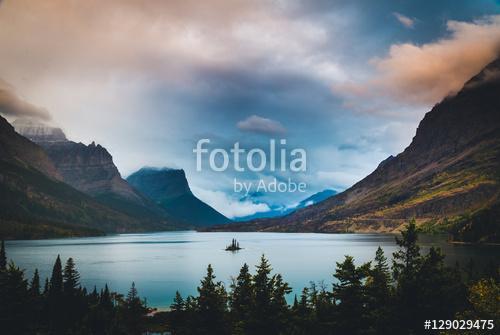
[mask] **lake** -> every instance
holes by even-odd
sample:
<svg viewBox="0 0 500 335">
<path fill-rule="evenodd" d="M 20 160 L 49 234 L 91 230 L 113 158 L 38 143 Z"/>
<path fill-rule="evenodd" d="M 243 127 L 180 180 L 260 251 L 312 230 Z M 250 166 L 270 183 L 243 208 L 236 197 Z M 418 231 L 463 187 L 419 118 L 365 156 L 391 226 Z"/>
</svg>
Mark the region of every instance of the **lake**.
<svg viewBox="0 0 500 335">
<path fill-rule="evenodd" d="M 336 262 L 342 261 L 345 255 L 354 256 L 357 264 L 372 260 L 379 245 L 383 248 L 389 259 L 397 248 L 393 235 L 379 234 L 323 234 L 301 233 L 200 233 L 192 231 L 178 231 L 142 234 L 123 234 L 100 237 L 11 241 L 6 242 L 7 255 L 31 277 L 35 268 L 39 269 L 42 280 L 50 275 L 56 256 L 60 253 L 63 264 L 68 257 L 73 257 L 80 273 L 82 284 L 90 290 L 95 286 L 101 288 L 107 283 L 112 290 L 125 294 L 134 280 L 141 296 L 147 298 L 148 305 L 160 308 L 169 307 L 177 289 L 185 297 L 189 294 L 194 294 L 201 278 L 205 275 L 207 264 L 212 264 L 217 278 L 229 288 L 231 276 L 236 276 L 245 261 L 253 270 L 263 253 L 269 259 L 275 272 L 281 273 L 297 294 L 312 281 L 318 282 L 322 281 L 330 287 Z M 447 257 L 446 261 L 451 265 L 457 261 L 464 264 L 472 258 L 479 264 L 500 259 L 500 246 L 454 245 L 445 242 L 443 237 L 423 236 L 421 244 L 424 250 L 433 245 L 440 246 Z M 234 253 L 223 250 L 235 237 L 243 249 Z M 293 300 L 293 294 L 289 294 L 289 300 Z"/>
</svg>

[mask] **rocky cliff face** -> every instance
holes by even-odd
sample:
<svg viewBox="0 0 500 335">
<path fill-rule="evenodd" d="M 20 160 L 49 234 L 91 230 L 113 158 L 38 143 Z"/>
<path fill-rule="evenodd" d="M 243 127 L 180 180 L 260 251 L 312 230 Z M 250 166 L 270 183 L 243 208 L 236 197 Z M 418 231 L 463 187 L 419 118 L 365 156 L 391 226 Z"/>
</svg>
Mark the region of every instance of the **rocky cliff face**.
<svg viewBox="0 0 500 335">
<path fill-rule="evenodd" d="M 117 168 L 113 162 L 113 158 L 105 148 L 100 145 L 93 142 L 89 145 L 74 142 L 67 139 L 63 131 L 59 128 L 44 125 L 33 121 L 25 120 L 15 120 L 13 124 L 17 132 L 27 138 L 36 143 L 44 148 L 53 164 L 64 182 L 83 192 L 93 196 L 99 196 L 103 194 L 112 194 L 130 200 L 138 202 L 142 201 L 141 197 L 121 176 Z"/>
<path fill-rule="evenodd" d="M 61 236 L 97 235 L 106 232 L 130 232 L 172 229 L 174 227 L 165 220 L 151 219 L 130 215 L 124 210 L 114 209 L 62 182 L 56 168 L 46 153 L 41 147 L 15 132 L 13 128 L 4 118 L 0 117 L 0 239 L 19 238 L 39 238 Z"/>
<path fill-rule="evenodd" d="M 158 205 L 175 218 L 192 225 L 199 226 L 208 226 L 216 224 L 221 224 L 230 222 L 230 220 L 205 203 L 194 196 L 189 187 L 185 174 L 183 170 L 163 168 L 164 169 L 147 168 L 143 168 L 128 177 L 127 181 L 135 188 Z"/>
<path fill-rule="evenodd" d="M 35 122 L 20 121 L 16 123 L 16 128 L 21 135 L 28 137 L 42 147 L 49 157 L 62 181 L 83 192 L 97 199 L 102 203 L 109 207 L 137 218 L 161 221 L 172 219 L 168 214 L 133 188 L 127 181 L 122 178 L 116 166 L 110 153 L 102 146 L 93 142 L 88 145 L 67 140 L 61 129 L 39 124 Z"/>
<path fill-rule="evenodd" d="M 59 172 L 62 176 L 64 181 L 77 189 L 93 196 L 96 196 L 107 193 L 112 193 L 130 200 L 140 201 L 141 197 L 137 193 L 121 176 L 113 161 L 112 157 L 104 147 L 93 142 L 89 145 L 67 141 L 62 142 L 40 142 L 46 151 Z"/>
<path fill-rule="evenodd" d="M 445 99 L 428 112 L 420 123 L 411 144 L 401 154 L 383 161 L 374 172 L 347 190 L 317 205 L 311 206 L 280 219 L 260 220 L 236 226 L 224 227 L 220 229 L 283 231 L 316 231 L 323 232 L 368 231 L 387 232 L 399 230 L 403 223 L 414 217 L 421 226 L 445 226 L 460 235 L 469 234 L 476 240 L 498 240 L 500 236 L 500 212 L 499 208 L 500 178 L 500 60 L 496 60 L 468 82 L 458 94 Z M 473 226 L 480 226 L 481 234 L 471 233 Z"/>
</svg>

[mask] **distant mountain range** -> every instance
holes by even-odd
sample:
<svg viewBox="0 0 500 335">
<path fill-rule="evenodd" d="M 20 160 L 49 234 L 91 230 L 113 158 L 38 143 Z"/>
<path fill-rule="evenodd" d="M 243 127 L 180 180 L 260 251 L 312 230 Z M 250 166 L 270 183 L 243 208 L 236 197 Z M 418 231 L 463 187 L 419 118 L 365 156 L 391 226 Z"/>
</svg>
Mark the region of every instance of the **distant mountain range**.
<svg viewBox="0 0 500 335">
<path fill-rule="evenodd" d="M 411 144 L 401 153 L 395 157 L 390 157 L 381 163 L 376 170 L 347 190 L 315 205 L 301 209 L 281 218 L 263 219 L 212 228 L 216 231 L 273 231 L 296 232 L 391 232 L 398 231 L 404 223 L 414 218 L 422 230 L 451 232 L 454 239 L 475 242 L 500 241 L 500 59 L 498 59 L 465 84 L 461 91 L 455 95 L 447 97 L 428 112 L 420 123 Z"/>
<path fill-rule="evenodd" d="M 283 216 L 291 213 L 295 211 L 320 202 L 338 193 L 334 190 L 326 189 L 327 190 L 320 191 L 301 201 L 297 204 L 293 206 L 277 205 L 267 204 L 270 210 L 265 212 L 258 212 L 254 214 L 246 216 L 240 217 L 235 218 L 234 221 L 247 221 L 264 218 L 270 218 Z"/>
<path fill-rule="evenodd" d="M 160 169 L 152 168 L 143 168 L 127 177 L 127 182 L 147 197 L 152 200 L 161 208 L 183 222 L 187 222 L 196 226 L 207 226 L 232 222 L 228 218 L 194 196 L 190 189 L 186 178 L 185 173 L 182 169 L 174 169 L 164 168 Z"/>
</svg>

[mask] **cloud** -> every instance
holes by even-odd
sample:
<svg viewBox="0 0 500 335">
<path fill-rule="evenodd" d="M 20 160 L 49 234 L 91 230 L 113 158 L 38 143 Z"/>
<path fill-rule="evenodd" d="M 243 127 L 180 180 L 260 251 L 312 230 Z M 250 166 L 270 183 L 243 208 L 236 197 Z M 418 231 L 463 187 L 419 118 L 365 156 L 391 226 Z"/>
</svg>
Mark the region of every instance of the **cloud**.
<svg viewBox="0 0 500 335">
<path fill-rule="evenodd" d="M 395 12 L 393 14 L 400 23 L 407 28 L 413 28 L 415 23 L 415 19 L 410 18 L 402 14 Z"/>
<path fill-rule="evenodd" d="M 410 43 L 395 44 L 390 47 L 388 55 L 384 58 L 372 59 L 371 63 L 374 67 L 376 73 L 365 81 L 344 83 L 333 87 L 334 93 L 345 97 L 345 108 L 357 108 L 370 112 L 370 106 L 376 106 L 376 101 L 386 101 L 388 97 L 391 103 L 395 103 L 430 106 L 438 102 L 446 96 L 455 93 L 462 88 L 465 82 L 476 74 L 489 63 L 498 57 L 500 49 L 500 15 L 487 17 L 471 22 L 447 21 L 447 29 L 450 35 L 434 42 L 418 45 Z M 369 102 L 367 106 L 361 106 L 360 101 Z M 379 109 L 383 108 L 382 104 Z"/>
<path fill-rule="evenodd" d="M 284 134 L 286 131 L 285 127 L 279 122 L 271 119 L 261 117 L 256 115 L 252 115 L 244 120 L 238 122 L 237 125 L 238 129 L 249 132 L 262 133 L 260 134 L 279 135 Z"/>
<path fill-rule="evenodd" d="M 4 82 L 0 79 L 0 114 L 2 114 L 9 117 L 9 116 L 23 118 L 34 118 L 47 121 L 51 119 L 50 113 L 44 109 L 33 105 L 25 101 L 16 95 L 10 87 Z"/>
<path fill-rule="evenodd" d="M 249 200 L 241 200 L 233 198 L 221 191 L 213 191 L 202 189 L 203 188 L 192 187 L 193 193 L 203 201 L 205 202 L 227 217 L 232 219 L 234 218 L 246 216 L 261 212 L 266 212 L 270 210 L 270 207 L 264 203 L 254 203 Z"/>
</svg>

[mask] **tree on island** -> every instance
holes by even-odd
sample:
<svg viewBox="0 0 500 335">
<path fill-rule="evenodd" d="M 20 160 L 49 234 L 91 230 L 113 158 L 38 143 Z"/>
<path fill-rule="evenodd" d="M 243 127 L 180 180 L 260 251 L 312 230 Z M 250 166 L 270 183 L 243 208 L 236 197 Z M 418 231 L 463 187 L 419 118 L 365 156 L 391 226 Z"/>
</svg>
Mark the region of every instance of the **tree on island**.
<svg viewBox="0 0 500 335">
<path fill-rule="evenodd" d="M 243 249 L 241 247 L 240 249 L 239 242 L 235 241 L 237 240 L 233 238 L 231 244 L 227 246 L 225 250 L 228 251 L 235 251 Z"/>
</svg>

